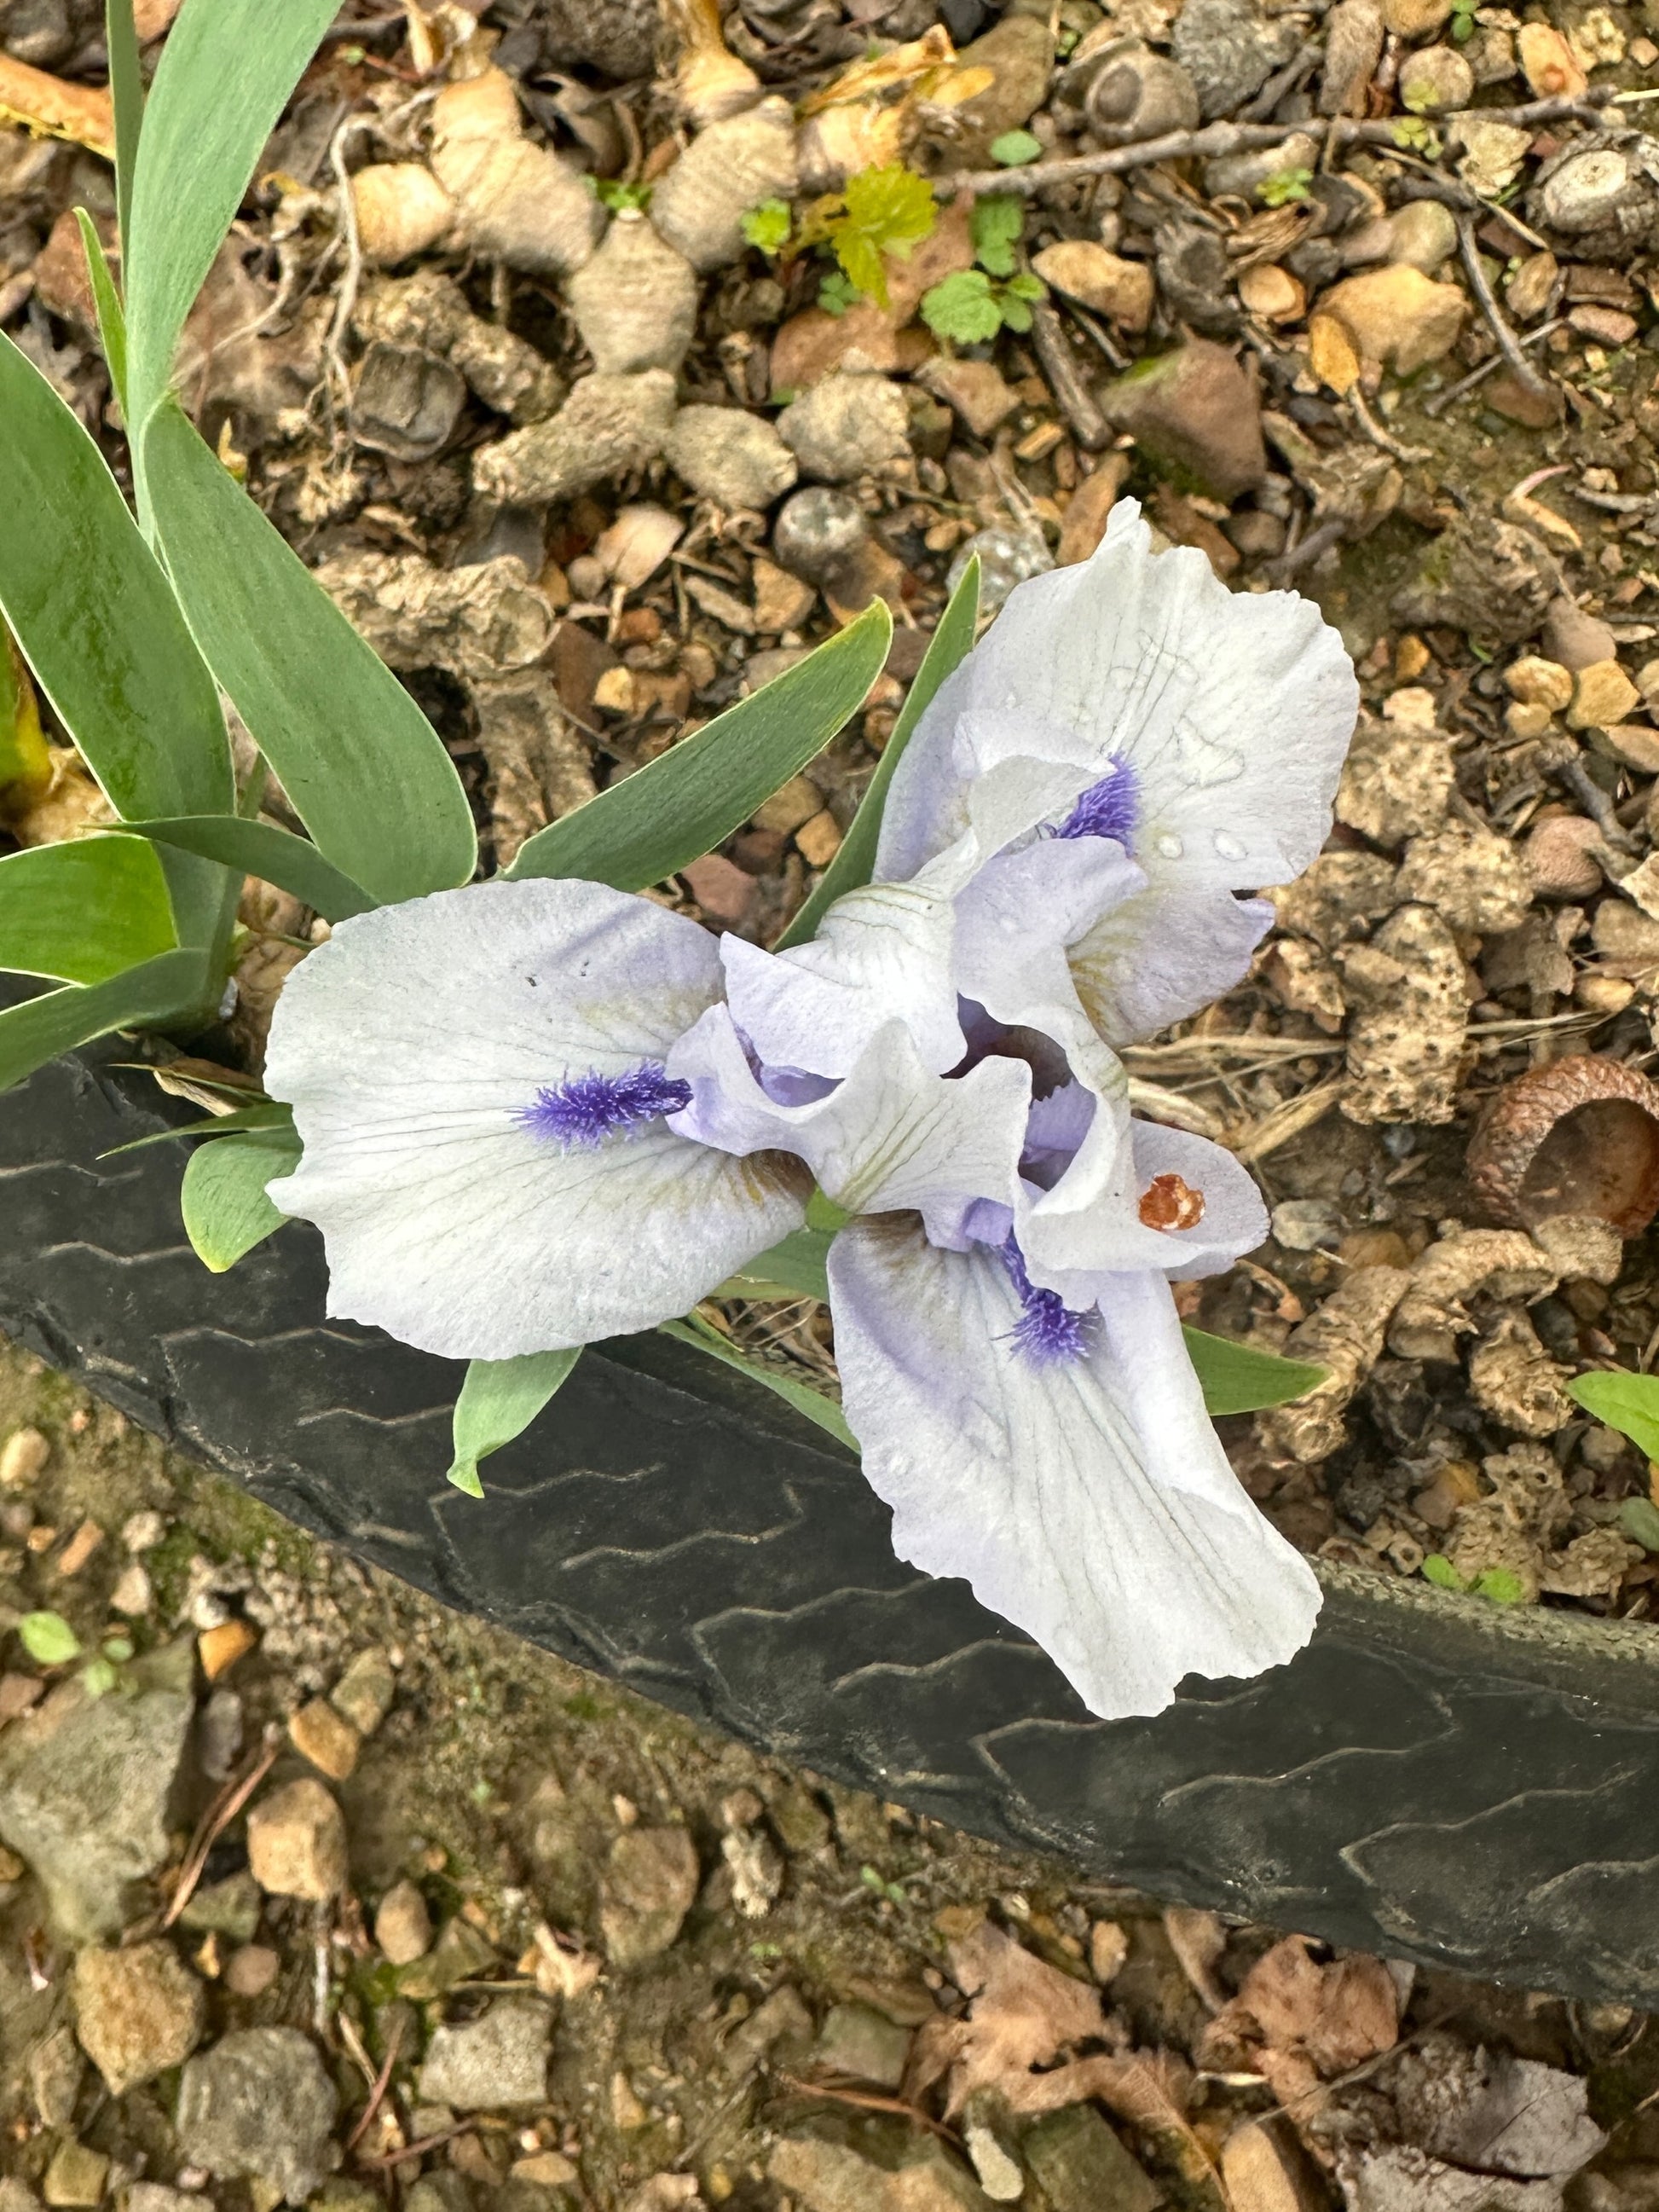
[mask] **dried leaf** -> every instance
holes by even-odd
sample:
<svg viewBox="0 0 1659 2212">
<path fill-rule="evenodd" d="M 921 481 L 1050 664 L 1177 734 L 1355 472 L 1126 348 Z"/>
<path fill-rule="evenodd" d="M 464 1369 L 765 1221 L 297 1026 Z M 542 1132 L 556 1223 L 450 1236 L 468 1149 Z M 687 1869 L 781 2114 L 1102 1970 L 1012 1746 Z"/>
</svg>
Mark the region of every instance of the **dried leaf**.
<svg viewBox="0 0 1659 2212">
<path fill-rule="evenodd" d="M 1049 2110 L 1052 2104 L 1022 2102 L 1033 2089 L 1033 2069 L 1050 2064 L 1065 2048 L 1108 2034 L 1099 1990 L 1057 1970 L 1027 1951 L 994 1923 L 987 1920 L 950 1948 L 951 1977 L 970 2000 L 967 2021 L 928 2022 L 919 2033 L 904 2092 L 914 2099 L 949 2071 L 946 2116 L 954 2117 L 976 2089 L 994 2088 L 1018 2110 Z"/>
<path fill-rule="evenodd" d="M 1291 1936 L 1273 1947 L 1247 1975 L 1238 1994 L 1212 2021 L 1201 2045 L 1200 2063 L 1226 2071 L 1251 2066 L 1270 2081 L 1281 2101 L 1291 2111 L 1317 2094 L 1321 2083 L 1394 2046 L 1398 2036 L 1399 2001 L 1396 1985 L 1382 1961 L 1362 1954 L 1340 1955 L 1323 1964 L 1314 1958 L 1309 1939 Z"/>
</svg>

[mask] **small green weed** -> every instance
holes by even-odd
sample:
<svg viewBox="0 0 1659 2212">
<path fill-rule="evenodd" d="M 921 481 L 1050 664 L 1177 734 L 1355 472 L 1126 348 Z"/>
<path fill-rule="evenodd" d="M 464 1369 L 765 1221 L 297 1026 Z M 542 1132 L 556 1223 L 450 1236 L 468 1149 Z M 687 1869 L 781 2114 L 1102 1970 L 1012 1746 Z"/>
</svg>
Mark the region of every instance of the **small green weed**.
<svg viewBox="0 0 1659 2212">
<path fill-rule="evenodd" d="M 1256 187 L 1256 197 L 1265 207 L 1273 208 L 1309 199 L 1314 173 L 1305 167 L 1294 167 L 1269 175 Z"/>
</svg>

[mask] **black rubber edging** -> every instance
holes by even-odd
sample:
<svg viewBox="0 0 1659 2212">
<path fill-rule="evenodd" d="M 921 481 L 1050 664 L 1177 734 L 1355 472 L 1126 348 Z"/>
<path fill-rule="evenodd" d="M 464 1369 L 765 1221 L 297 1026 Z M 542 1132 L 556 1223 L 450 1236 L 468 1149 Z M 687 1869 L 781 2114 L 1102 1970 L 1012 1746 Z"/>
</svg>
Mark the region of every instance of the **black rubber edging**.
<svg viewBox="0 0 1659 2212">
<path fill-rule="evenodd" d="M 225 1277 L 209 1277 L 185 1244 L 178 1206 L 180 1150 L 163 1146 L 98 1164 L 111 1147 L 198 1112 L 162 1098 L 148 1076 L 112 1066 L 131 1052 L 97 1047 L 0 1097 L 0 1330 L 293 1520 L 436 1596 L 754 1745 L 995 1841 L 1055 1852 L 1082 1874 L 1408 1960 L 1568 1994 L 1659 2006 L 1659 1633 L 1554 1611 L 1503 1608 L 1382 1577 L 1323 1571 L 1328 1601 L 1312 1645 L 1291 1665 L 1247 1686 L 1199 1683 L 1156 1721 L 1096 1722 L 1042 1651 L 975 1602 L 964 1583 L 924 1578 L 891 1555 L 888 1516 L 848 1457 L 768 1394 L 660 1337 L 636 1338 L 587 1352 L 548 1417 L 486 1464 L 488 1498 L 472 1502 L 446 1485 L 449 1415 L 463 1370 L 349 1324 L 324 1322 L 320 1240 L 293 1224 Z"/>
</svg>

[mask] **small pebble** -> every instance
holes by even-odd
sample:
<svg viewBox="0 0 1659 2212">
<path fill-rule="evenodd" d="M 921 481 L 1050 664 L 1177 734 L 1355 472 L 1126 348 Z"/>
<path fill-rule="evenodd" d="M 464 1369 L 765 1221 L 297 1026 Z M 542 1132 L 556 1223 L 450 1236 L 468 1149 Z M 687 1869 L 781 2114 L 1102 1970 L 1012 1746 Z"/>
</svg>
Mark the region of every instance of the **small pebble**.
<svg viewBox="0 0 1659 2212">
<path fill-rule="evenodd" d="M 346 1886 L 347 1853 L 344 1824 L 337 1802 L 319 1782 L 302 1778 L 278 1790 L 256 1805 L 246 1822 L 249 1863 L 256 1881 L 267 1893 L 323 1902 L 337 1895 Z"/>
<path fill-rule="evenodd" d="M 124 1569 L 110 1595 L 111 1609 L 128 1618 L 137 1619 L 148 1614 L 154 1602 L 154 1595 L 149 1576 L 141 1562 L 133 1559 Z"/>
<path fill-rule="evenodd" d="M 198 1650 L 204 1675 L 210 1682 L 216 1681 L 258 1644 L 258 1637 L 250 1622 L 234 1617 L 216 1626 L 206 1628 L 198 1637 Z"/>
<path fill-rule="evenodd" d="M 49 1440 L 39 1429 L 25 1426 L 14 1431 L 0 1448 L 0 1488 L 18 1488 L 36 1480 L 50 1460 L 52 1448 Z"/>
<path fill-rule="evenodd" d="M 343 1781 L 355 1770 L 362 1742 L 356 1729 L 325 1698 L 318 1698 L 292 1714 L 289 1724 L 289 1735 L 296 1750 L 331 1781 Z"/>
<path fill-rule="evenodd" d="M 781 568 L 819 586 L 849 563 L 868 536 L 868 520 L 861 507 L 849 493 L 815 485 L 795 493 L 781 507 L 773 527 L 773 550 Z"/>
<path fill-rule="evenodd" d="M 396 1690 L 396 1676 L 389 1656 L 379 1647 L 371 1647 L 356 1654 L 328 1698 L 334 1708 L 364 1739 L 373 1735 L 382 1723 L 392 1706 Z"/>
<path fill-rule="evenodd" d="M 413 1882 L 404 1880 L 386 1893 L 377 1910 L 374 1920 L 374 1940 L 392 1966 L 402 1967 L 423 1956 L 431 1944 L 432 1929 L 428 1911 L 422 1894 Z"/>
<path fill-rule="evenodd" d="M 271 1948 L 258 1944 L 247 1944 L 234 1951 L 225 1964 L 222 1978 L 223 1985 L 231 1994 L 248 2000 L 264 1994 L 276 1980 L 281 1966 L 280 1955 Z"/>
</svg>

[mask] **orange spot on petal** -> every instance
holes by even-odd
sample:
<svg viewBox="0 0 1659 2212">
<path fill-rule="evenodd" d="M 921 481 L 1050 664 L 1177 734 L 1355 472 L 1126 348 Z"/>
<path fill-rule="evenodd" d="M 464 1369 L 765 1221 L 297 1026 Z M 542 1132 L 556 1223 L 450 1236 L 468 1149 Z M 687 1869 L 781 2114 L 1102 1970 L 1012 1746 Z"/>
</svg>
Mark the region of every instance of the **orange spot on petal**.
<svg viewBox="0 0 1659 2212">
<path fill-rule="evenodd" d="M 1196 1226 L 1204 1217 L 1205 1201 L 1201 1191 L 1193 1188 L 1176 1173 L 1166 1173 L 1155 1176 L 1139 1202 L 1139 1217 L 1145 1225 L 1160 1231 L 1186 1230 Z"/>
</svg>

